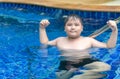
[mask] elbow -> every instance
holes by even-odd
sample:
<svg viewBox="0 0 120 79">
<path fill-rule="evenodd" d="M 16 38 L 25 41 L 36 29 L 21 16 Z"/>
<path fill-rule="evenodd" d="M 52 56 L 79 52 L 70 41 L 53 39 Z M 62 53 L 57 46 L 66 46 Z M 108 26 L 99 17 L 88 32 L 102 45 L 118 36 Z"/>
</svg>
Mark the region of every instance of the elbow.
<svg viewBox="0 0 120 79">
<path fill-rule="evenodd" d="M 116 47 L 116 43 L 115 45 L 107 45 L 107 48 L 115 48 Z"/>
<path fill-rule="evenodd" d="M 41 44 L 46 45 L 49 43 L 47 42 L 41 42 Z"/>
<path fill-rule="evenodd" d="M 46 45 L 48 44 L 48 41 L 40 41 L 41 44 Z"/>
<path fill-rule="evenodd" d="M 47 45 L 48 44 L 48 40 L 46 40 L 40 39 L 40 43 L 44 45 Z"/>
</svg>

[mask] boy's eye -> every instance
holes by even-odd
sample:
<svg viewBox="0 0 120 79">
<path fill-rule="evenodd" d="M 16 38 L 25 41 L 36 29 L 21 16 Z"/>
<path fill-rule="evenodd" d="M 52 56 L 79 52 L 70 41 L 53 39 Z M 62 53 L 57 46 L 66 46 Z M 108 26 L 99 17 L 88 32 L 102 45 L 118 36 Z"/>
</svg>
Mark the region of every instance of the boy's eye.
<svg viewBox="0 0 120 79">
<path fill-rule="evenodd" d="M 79 26 L 79 24 L 77 23 L 75 23 L 75 26 Z"/>
<path fill-rule="evenodd" d="M 68 23 L 67 26 L 79 26 L 81 24 L 77 23 Z"/>
<path fill-rule="evenodd" d="M 67 26 L 72 26 L 72 24 L 70 23 L 68 23 Z"/>
</svg>

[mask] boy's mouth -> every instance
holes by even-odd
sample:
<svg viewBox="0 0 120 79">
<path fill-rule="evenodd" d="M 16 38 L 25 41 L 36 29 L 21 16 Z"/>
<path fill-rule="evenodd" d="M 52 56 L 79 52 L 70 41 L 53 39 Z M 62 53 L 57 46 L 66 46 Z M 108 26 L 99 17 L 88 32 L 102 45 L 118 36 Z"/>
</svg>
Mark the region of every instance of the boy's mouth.
<svg viewBox="0 0 120 79">
<path fill-rule="evenodd" d="M 70 31 L 71 33 L 75 33 L 77 31 Z"/>
</svg>

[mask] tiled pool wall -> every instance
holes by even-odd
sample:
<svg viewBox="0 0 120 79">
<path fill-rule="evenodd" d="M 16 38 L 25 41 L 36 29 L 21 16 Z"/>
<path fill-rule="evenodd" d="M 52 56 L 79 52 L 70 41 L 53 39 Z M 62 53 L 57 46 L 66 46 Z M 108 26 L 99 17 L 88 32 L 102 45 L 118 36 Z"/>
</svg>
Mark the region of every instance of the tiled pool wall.
<svg viewBox="0 0 120 79">
<path fill-rule="evenodd" d="M 75 10 L 63 9 L 50 7 L 44 6 L 42 6 L 27 4 L 11 3 L 7 3 L 1 2 L 0 4 L 0 8 L 4 8 L 11 9 L 9 8 L 16 9 L 24 9 L 31 10 L 33 12 L 38 12 L 42 14 L 47 14 L 49 16 L 56 18 L 60 18 L 67 15 L 71 14 L 75 14 L 80 15 L 83 19 L 83 24 L 84 22 L 85 26 L 89 26 L 88 25 L 92 27 L 86 27 L 83 29 L 89 30 L 93 29 L 97 29 L 106 24 L 106 21 L 110 19 L 115 19 L 120 16 L 120 12 L 109 12 L 105 11 L 107 12 L 103 11 L 105 12 L 99 11 L 89 11 L 79 10 Z"/>
</svg>

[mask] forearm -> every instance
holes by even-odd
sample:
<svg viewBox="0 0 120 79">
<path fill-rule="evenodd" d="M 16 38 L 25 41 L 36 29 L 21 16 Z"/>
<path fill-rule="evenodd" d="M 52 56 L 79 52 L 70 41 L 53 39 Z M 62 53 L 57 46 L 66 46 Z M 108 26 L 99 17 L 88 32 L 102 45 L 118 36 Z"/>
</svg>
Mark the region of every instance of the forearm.
<svg viewBox="0 0 120 79">
<path fill-rule="evenodd" d="M 46 32 L 46 29 L 44 28 L 40 28 L 39 26 L 39 32 L 40 42 L 43 44 L 47 44 L 49 40 L 48 39 Z"/>
<path fill-rule="evenodd" d="M 111 34 L 110 38 L 107 43 L 107 47 L 109 48 L 112 48 L 116 46 L 117 39 L 118 35 L 118 29 L 114 30 L 113 30 Z"/>
</svg>

